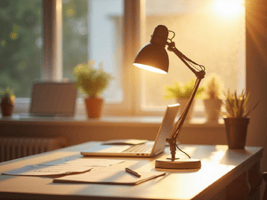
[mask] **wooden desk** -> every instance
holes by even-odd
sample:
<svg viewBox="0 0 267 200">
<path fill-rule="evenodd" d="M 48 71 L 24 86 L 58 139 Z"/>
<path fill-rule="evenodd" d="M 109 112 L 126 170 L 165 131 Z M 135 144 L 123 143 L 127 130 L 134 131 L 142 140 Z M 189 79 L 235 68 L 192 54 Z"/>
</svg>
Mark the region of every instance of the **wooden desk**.
<svg viewBox="0 0 267 200">
<path fill-rule="evenodd" d="M 228 150 L 227 146 L 221 145 L 214 146 L 212 145 L 181 145 L 182 149 L 189 153 L 192 157 L 202 159 L 202 168 L 197 171 L 177 171 L 171 170 L 169 175 L 134 186 L 109 185 L 93 184 L 65 184 L 53 183 L 51 178 L 12 176 L 0 175 L 0 198 L 5 199 L 102 199 L 192 199 L 245 199 L 248 197 L 252 199 L 259 199 L 259 188 L 262 178 L 258 172 L 263 150 L 261 147 L 248 147 L 244 150 Z M 79 151 L 96 143 L 85 143 L 82 144 L 42 154 L 6 162 L 0 164 L 0 172 L 8 171 L 13 169 L 18 168 L 31 164 L 37 164 L 65 157 L 76 156 L 80 156 Z M 113 166 L 114 168 L 123 167 L 130 167 L 141 170 L 154 171 L 155 159 L 126 159 L 125 157 L 126 162 Z M 162 154 L 158 157 L 167 157 L 167 154 Z M 183 153 L 178 153 L 178 156 L 184 157 Z M 166 153 L 168 153 L 168 148 L 166 148 Z M 128 163 L 136 163 L 130 165 Z"/>
</svg>

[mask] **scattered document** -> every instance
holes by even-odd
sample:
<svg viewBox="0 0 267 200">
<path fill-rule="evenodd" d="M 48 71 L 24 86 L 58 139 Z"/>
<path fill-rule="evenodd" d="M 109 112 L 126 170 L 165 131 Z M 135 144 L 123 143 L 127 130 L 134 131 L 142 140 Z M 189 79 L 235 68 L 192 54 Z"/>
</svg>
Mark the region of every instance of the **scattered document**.
<svg viewBox="0 0 267 200">
<path fill-rule="evenodd" d="M 118 140 L 109 140 L 102 143 L 102 144 L 109 145 L 134 145 L 143 144 L 147 142 L 148 140 L 131 139 L 130 139 L 122 139 Z"/>
<path fill-rule="evenodd" d="M 105 184 L 109 184 L 130 185 L 136 185 L 152 179 L 153 179 L 166 175 L 166 172 L 149 172 L 145 171 L 141 172 L 140 170 L 141 177 L 139 178 L 131 174 L 130 174 L 123 170 L 113 170 L 106 168 L 102 168 L 104 169 L 94 169 L 89 172 L 69 176 L 65 176 L 60 178 L 55 178 L 52 182 L 59 183 L 86 183 Z"/>
<path fill-rule="evenodd" d="M 82 158 L 79 158 L 75 159 L 70 159 L 72 160 L 66 159 L 62 159 L 49 162 L 40 165 L 55 165 L 60 164 L 65 165 L 80 166 L 97 167 L 105 167 L 121 163 L 125 161 L 125 160 L 118 159 L 120 160 L 114 159 L 106 159 Z"/>
<path fill-rule="evenodd" d="M 83 166 L 79 167 L 68 165 L 56 165 L 52 166 L 36 165 L 28 165 L 21 168 L 13 170 L 7 172 L 3 172 L 4 175 L 11 175 L 30 176 L 52 176 L 67 175 L 71 174 L 82 173 L 90 170 L 94 167 L 89 167 Z"/>
<path fill-rule="evenodd" d="M 77 159 L 72 160 L 66 159 L 62 159 L 37 165 L 28 165 L 21 168 L 2 173 L 2 174 L 9 175 L 33 176 L 54 176 L 67 175 L 81 173 L 89 171 L 95 167 L 105 167 L 117 164 L 124 162 L 124 160 L 108 159 L 97 159 L 83 158 L 79 158 Z"/>
</svg>

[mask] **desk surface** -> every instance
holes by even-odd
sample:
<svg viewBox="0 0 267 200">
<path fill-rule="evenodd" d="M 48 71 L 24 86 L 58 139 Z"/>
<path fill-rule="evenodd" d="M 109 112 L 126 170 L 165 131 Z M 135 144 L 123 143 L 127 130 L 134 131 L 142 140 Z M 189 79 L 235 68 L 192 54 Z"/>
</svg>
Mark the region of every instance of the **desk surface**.
<svg viewBox="0 0 267 200">
<path fill-rule="evenodd" d="M 202 168 L 197 171 L 189 171 L 169 170 L 169 175 L 134 186 L 111 185 L 91 184 L 67 184 L 53 183 L 51 178 L 29 177 L 0 175 L 0 198 L 17 198 L 24 199 L 29 198 L 34 199 L 72 199 L 76 198 L 83 199 L 118 199 L 122 198 L 139 199 L 211 199 L 221 192 L 226 187 L 244 174 L 249 172 L 249 170 L 259 162 L 262 156 L 263 149 L 260 147 L 248 147 L 244 150 L 228 150 L 227 146 L 223 145 L 181 145 L 181 148 L 195 158 L 201 159 L 202 163 Z M 19 159 L 2 163 L 0 163 L 0 173 L 32 164 L 38 164 L 66 157 L 80 157 L 79 151 L 86 148 L 96 143 L 85 143 L 82 144 L 42 154 Z M 155 159 L 131 159 L 123 158 L 126 162 L 111 167 L 118 168 L 131 167 L 143 171 L 155 171 Z M 166 148 L 165 152 L 156 158 L 163 158 L 168 156 L 168 148 Z M 183 153 L 178 153 L 177 156 L 184 157 Z"/>
</svg>

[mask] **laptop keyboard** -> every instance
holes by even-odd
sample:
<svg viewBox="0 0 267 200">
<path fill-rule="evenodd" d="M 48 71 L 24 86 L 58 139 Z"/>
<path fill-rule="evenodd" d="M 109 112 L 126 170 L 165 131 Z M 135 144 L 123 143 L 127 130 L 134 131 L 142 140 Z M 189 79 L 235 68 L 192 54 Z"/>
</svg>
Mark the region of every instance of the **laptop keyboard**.
<svg viewBox="0 0 267 200">
<path fill-rule="evenodd" d="M 139 145 L 135 145 L 123 151 L 124 152 L 129 152 L 133 153 L 137 152 L 135 153 L 139 152 L 146 153 L 150 153 L 152 149 L 153 145 L 147 144 L 143 144 Z"/>
</svg>

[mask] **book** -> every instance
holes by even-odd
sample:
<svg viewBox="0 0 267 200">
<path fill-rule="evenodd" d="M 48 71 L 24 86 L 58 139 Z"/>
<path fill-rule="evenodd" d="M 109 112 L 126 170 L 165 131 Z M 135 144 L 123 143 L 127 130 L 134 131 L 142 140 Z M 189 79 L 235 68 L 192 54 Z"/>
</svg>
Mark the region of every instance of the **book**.
<svg viewBox="0 0 267 200">
<path fill-rule="evenodd" d="M 113 170 L 105 168 L 103 169 L 96 169 L 92 170 L 89 172 L 81 173 L 83 174 L 70 175 L 58 178 L 53 179 L 53 182 L 58 183 L 82 183 L 103 184 L 108 184 L 127 185 L 135 185 L 157 178 L 166 175 L 166 172 L 154 172 L 140 171 L 141 176 L 140 178 L 133 175 L 123 170 Z"/>
</svg>

